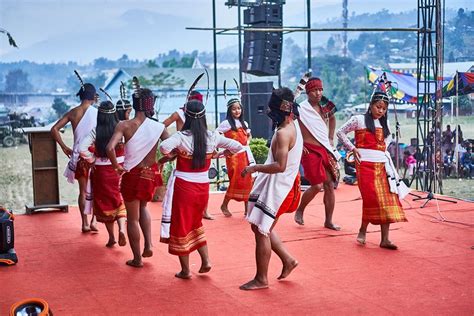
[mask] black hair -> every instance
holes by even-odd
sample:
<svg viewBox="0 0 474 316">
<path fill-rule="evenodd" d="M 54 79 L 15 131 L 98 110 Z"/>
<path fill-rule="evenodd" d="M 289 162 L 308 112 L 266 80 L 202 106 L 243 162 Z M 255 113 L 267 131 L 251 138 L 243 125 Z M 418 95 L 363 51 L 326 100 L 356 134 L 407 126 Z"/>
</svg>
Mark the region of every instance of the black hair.
<svg viewBox="0 0 474 316">
<path fill-rule="evenodd" d="M 101 112 L 101 109 L 106 111 L 110 111 L 114 109 L 113 103 L 109 101 L 104 101 L 100 103 L 99 110 L 97 116 L 96 136 L 95 147 L 96 155 L 99 157 L 107 157 L 106 152 L 106 147 L 112 136 L 115 128 L 119 120 L 116 112 L 111 113 L 107 113 Z"/>
<path fill-rule="evenodd" d="M 120 121 L 122 121 L 126 120 L 126 119 L 125 115 L 127 111 L 132 109 L 132 106 L 128 100 L 123 100 L 125 101 L 119 100 L 118 100 L 116 104 L 116 108 L 118 117 Z"/>
<path fill-rule="evenodd" d="M 85 83 L 80 89 L 77 93 L 76 96 L 79 96 L 79 99 L 82 101 L 86 100 L 93 101 L 95 100 L 96 91 L 95 86 L 89 83 Z"/>
<path fill-rule="evenodd" d="M 125 112 L 126 114 L 127 110 L 123 109 L 117 109 L 117 115 L 119 120 L 122 121 L 126 120 Z"/>
<path fill-rule="evenodd" d="M 370 107 L 372 105 L 381 100 L 372 100 L 367 111 L 364 115 L 364 119 L 366 127 L 371 133 L 375 134 L 375 126 L 374 119 L 373 119 Z M 388 102 L 383 101 L 387 106 L 387 111 L 379 120 L 383 130 L 383 134 L 384 138 L 388 137 L 390 134 L 390 132 L 387 121 L 388 113 Z"/>
<path fill-rule="evenodd" d="M 292 112 L 295 117 L 299 117 L 298 105 L 295 103 L 293 103 L 294 97 L 294 95 L 290 88 L 284 87 L 278 89 L 274 89 L 270 98 L 268 102 L 269 111 L 267 115 L 272 119 L 273 123 L 273 128 L 277 128 L 285 119 L 287 115 L 288 117 Z M 287 112 L 280 110 L 280 106 L 283 100 L 287 101 L 292 103 L 291 112 Z"/>
<path fill-rule="evenodd" d="M 245 123 L 244 118 L 244 109 L 242 105 L 242 104 L 238 101 L 237 100 L 227 107 L 227 111 L 226 118 L 228 121 L 233 131 L 237 131 L 236 123 L 234 118 L 232 114 L 232 108 L 235 103 L 238 103 L 241 109 L 241 114 L 239 118 L 237 119 L 239 120 L 241 124 L 243 129 L 247 130 L 248 127 L 247 126 Z"/>
<path fill-rule="evenodd" d="M 193 137 L 192 169 L 200 169 L 204 167 L 206 163 L 207 145 L 207 126 L 206 117 L 204 114 L 202 117 L 198 118 L 187 116 L 184 124 L 181 131 L 190 131 Z M 204 110 L 204 104 L 197 100 L 191 100 L 186 103 L 186 109 L 194 113 L 198 113 Z"/>
</svg>

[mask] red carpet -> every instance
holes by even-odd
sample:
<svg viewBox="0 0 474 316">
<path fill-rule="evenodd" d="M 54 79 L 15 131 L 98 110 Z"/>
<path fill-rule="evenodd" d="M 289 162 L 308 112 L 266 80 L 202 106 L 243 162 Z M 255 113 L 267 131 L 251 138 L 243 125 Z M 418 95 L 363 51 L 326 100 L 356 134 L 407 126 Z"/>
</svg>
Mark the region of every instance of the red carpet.
<svg viewBox="0 0 474 316">
<path fill-rule="evenodd" d="M 38 297 L 47 301 L 55 315 L 108 315 L 205 314 L 377 314 L 438 314 L 472 315 L 474 311 L 473 283 L 474 277 L 474 233 L 474 204 L 460 201 L 456 204 L 438 202 L 441 213 L 446 219 L 463 223 L 440 222 L 434 219 L 439 217 L 436 201 L 430 201 L 426 208 L 420 209 L 421 202 L 403 202 L 409 222 L 392 225 L 391 238 L 399 247 L 398 252 L 378 248 L 380 237 L 378 226 L 369 226 L 366 246 L 356 245 L 355 238 L 361 218 L 361 200 L 355 200 L 360 196 L 357 188 L 341 184 L 336 193 L 335 223 L 342 225 L 341 232 L 334 232 L 323 228 L 324 212 L 321 193 L 310 205 L 305 214 L 305 226 L 295 225 L 292 215 L 283 216 L 275 229 L 291 252 L 301 263 L 285 281 L 276 281 L 282 266 L 274 253 L 270 263 L 270 289 L 246 293 L 238 289 L 239 285 L 251 279 L 255 274 L 254 251 L 254 239 L 248 223 L 243 220 L 243 205 L 230 202 L 233 218 L 224 218 L 218 209 L 224 195 L 212 193 L 208 207 L 217 219 L 213 221 L 204 221 L 213 268 L 206 276 L 197 274 L 200 264 L 198 253 L 191 254 L 193 278 L 189 280 L 176 279 L 173 274 L 179 270 L 178 258 L 167 253 L 167 245 L 159 243 L 161 203 L 149 203 L 153 216 L 154 256 L 145 260 L 144 269 L 135 269 L 125 265 L 125 261 L 131 258 L 130 246 L 106 249 L 107 235 L 105 227 L 101 225 L 99 234 L 81 234 L 77 208 L 71 208 L 69 213 L 40 213 L 29 216 L 17 216 L 15 222 L 15 246 L 20 262 L 14 267 L 0 267 L 0 315 L 7 315 L 12 304 L 25 298 Z"/>
</svg>

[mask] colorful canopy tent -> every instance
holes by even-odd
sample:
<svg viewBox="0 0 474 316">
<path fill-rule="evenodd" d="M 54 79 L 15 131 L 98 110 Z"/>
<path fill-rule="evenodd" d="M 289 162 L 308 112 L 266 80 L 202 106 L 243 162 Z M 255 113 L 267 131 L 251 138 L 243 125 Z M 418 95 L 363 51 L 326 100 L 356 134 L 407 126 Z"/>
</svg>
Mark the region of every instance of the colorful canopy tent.
<svg viewBox="0 0 474 316">
<path fill-rule="evenodd" d="M 412 74 L 372 68 L 373 67 L 366 67 L 367 77 L 371 84 L 376 84 L 379 77 L 385 72 L 388 80 L 395 83 L 392 87 L 392 94 L 395 99 L 401 100 L 410 103 L 416 103 L 417 85 L 416 76 Z"/>
<path fill-rule="evenodd" d="M 392 91 L 391 91 L 393 98 L 409 103 L 417 103 L 417 97 L 418 93 L 417 88 L 417 79 L 416 74 L 380 69 L 376 69 L 371 67 L 366 67 L 367 78 L 371 84 L 376 84 L 380 76 L 384 73 L 386 74 L 388 80 L 392 82 Z M 443 80 L 443 86 L 448 83 L 451 77 L 448 78 L 444 77 Z M 430 87 L 429 91 L 433 91 L 437 90 L 433 87 Z M 420 91 L 421 94 L 423 91 Z"/>
<path fill-rule="evenodd" d="M 474 73 L 461 72 L 457 72 L 453 78 L 443 87 L 443 97 L 449 97 L 459 95 L 464 95 L 474 93 Z"/>
</svg>

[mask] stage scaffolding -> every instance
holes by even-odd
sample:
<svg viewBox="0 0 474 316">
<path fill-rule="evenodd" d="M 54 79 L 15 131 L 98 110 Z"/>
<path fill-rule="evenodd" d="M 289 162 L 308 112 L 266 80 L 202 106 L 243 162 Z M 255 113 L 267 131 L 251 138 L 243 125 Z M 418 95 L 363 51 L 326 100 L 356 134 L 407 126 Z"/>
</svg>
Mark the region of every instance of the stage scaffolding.
<svg viewBox="0 0 474 316">
<path fill-rule="evenodd" d="M 416 181 L 416 188 L 429 193 L 442 193 L 441 166 L 441 134 L 442 100 L 441 92 L 442 86 L 443 44 L 441 15 L 442 11 L 441 0 L 418 0 L 417 8 L 418 12 L 418 22 L 417 27 L 407 28 L 349 28 L 345 23 L 343 28 L 311 28 L 311 0 L 303 0 L 306 10 L 306 26 L 287 26 L 276 28 L 254 28 L 242 26 L 242 9 L 252 6 L 266 4 L 284 4 L 286 1 L 247 1 L 237 0 L 225 2 L 228 7 L 237 7 L 237 27 L 216 27 L 216 0 L 212 0 L 212 7 L 213 23 L 212 27 L 186 27 L 187 30 L 204 31 L 212 31 L 213 35 L 214 65 L 214 94 L 216 127 L 219 123 L 217 96 L 217 35 L 237 35 L 239 51 L 239 84 L 242 85 L 242 71 L 241 67 L 242 53 L 242 31 L 269 32 L 281 32 L 285 34 L 296 32 L 307 32 L 307 68 L 312 69 L 311 58 L 311 32 L 417 32 L 418 43 L 417 56 L 417 89 L 418 93 L 417 112 L 417 151 L 422 159 L 417 160 L 415 177 Z M 429 140 L 432 134 L 433 141 Z"/>
</svg>

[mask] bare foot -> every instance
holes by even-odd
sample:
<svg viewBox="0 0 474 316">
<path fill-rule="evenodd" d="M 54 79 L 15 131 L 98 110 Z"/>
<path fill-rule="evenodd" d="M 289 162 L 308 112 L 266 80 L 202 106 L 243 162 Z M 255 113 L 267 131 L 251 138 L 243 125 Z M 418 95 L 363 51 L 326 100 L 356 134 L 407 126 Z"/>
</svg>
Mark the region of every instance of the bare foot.
<svg viewBox="0 0 474 316">
<path fill-rule="evenodd" d="M 232 214 L 228 209 L 228 208 L 222 205 L 221 206 L 220 208 L 222 212 L 225 216 L 226 217 L 231 217 L 232 215 Z"/>
<path fill-rule="evenodd" d="M 391 250 L 396 250 L 399 248 L 396 245 L 389 241 L 385 242 L 381 242 L 379 247 Z"/>
<path fill-rule="evenodd" d="M 199 273 L 206 273 L 210 271 L 212 266 L 208 263 L 207 264 L 203 265 L 205 264 L 202 264 L 200 270 L 199 268 Z"/>
<path fill-rule="evenodd" d="M 366 232 L 364 231 L 359 231 L 357 238 L 358 239 L 356 239 L 359 244 L 365 245 L 366 241 Z"/>
<path fill-rule="evenodd" d="M 209 220 L 214 220 L 214 217 L 207 212 L 207 210 L 206 210 L 203 215 L 203 218 Z"/>
<path fill-rule="evenodd" d="M 127 243 L 127 241 L 124 233 L 123 232 L 119 232 L 119 243 L 118 241 L 119 246 L 123 246 L 122 247 L 126 245 Z"/>
<path fill-rule="evenodd" d="M 326 223 L 325 222 L 324 227 L 332 230 L 339 231 L 341 230 L 341 227 L 335 224 L 331 223 Z"/>
<path fill-rule="evenodd" d="M 143 267 L 143 263 L 141 261 L 129 260 L 125 263 L 128 265 L 132 267 L 138 268 L 142 268 Z"/>
<path fill-rule="evenodd" d="M 142 252 L 142 257 L 152 257 L 153 255 L 153 251 L 150 249 L 144 249 L 143 254 Z"/>
<path fill-rule="evenodd" d="M 191 273 L 184 273 L 183 271 L 179 271 L 181 272 L 175 274 L 175 277 L 183 279 L 190 279 L 192 277 Z"/>
<path fill-rule="evenodd" d="M 298 261 L 294 260 L 290 263 L 285 265 L 283 265 L 282 271 L 280 275 L 277 279 L 281 280 L 282 279 L 286 278 L 298 265 L 299 264 Z"/>
<path fill-rule="evenodd" d="M 240 286 L 239 289 L 244 290 L 253 290 L 266 289 L 268 288 L 268 284 L 266 283 L 262 283 L 254 279 Z"/>
<path fill-rule="evenodd" d="M 116 243 L 116 241 L 114 240 L 109 240 L 107 244 L 106 243 L 106 247 L 110 248 L 114 246 Z"/>
<path fill-rule="evenodd" d="M 303 213 L 298 210 L 295 213 L 294 219 L 296 223 L 300 225 L 304 225 L 303 214 Z"/>
</svg>

